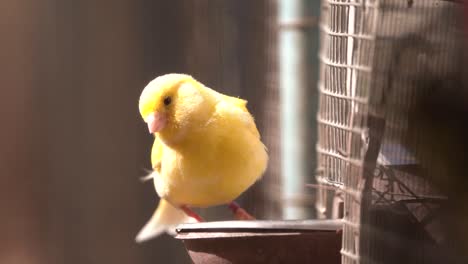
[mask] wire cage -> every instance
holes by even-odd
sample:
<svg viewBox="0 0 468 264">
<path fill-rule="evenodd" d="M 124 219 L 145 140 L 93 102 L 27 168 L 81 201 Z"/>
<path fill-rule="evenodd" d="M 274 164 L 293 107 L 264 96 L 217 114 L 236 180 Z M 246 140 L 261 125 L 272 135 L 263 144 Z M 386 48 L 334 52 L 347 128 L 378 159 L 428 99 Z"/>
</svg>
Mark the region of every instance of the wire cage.
<svg viewBox="0 0 468 264">
<path fill-rule="evenodd" d="M 352 2 L 323 0 L 320 25 L 321 31 L 321 41 L 319 57 L 321 61 L 319 86 L 318 137 L 317 151 L 318 159 L 318 168 L 317 181 L 322 184 L 336 186 L 335 195 L 342 197 L 344 201 L 344 216 L 343 245 L 342 252 L 344 260 L 348 258 L 355 259 L 358 254 L 360 213 L 359 206 L 361 199 L 361 180 L 364 168 L 364 160 L 367 144 L 367 118 L 371 73 L 377 14 L 377 1 L 358 1 Z M 318 202 L 317 206 L 320 213 L 326 213 L 329 192 L 325 189 L 319 189 Z"/>
<path fill-rule="evenodd" d="M 322 0 L 320 59 L 321 63 L 319 84 L 318 139 L 317 147 L 318 163 L 317 181 L 324 187 L 319 190 L 317 205 L 318 212 L 329 216 L 330 200 L 344 200 L 342 214 L 333 217 L 343 217 L 342 263 L 413 263 L 439 263 L 447 258 L 448 253 L 447 237 L 441 225 L 442 205 L 447 202 L 447 194 L 440 191 L 433 177 L 436 173 L 427 173 L 427 169 L 444 173 L 442 167 L 430 167 L 438 155 L 428 155 L 427 144 L 420 136 L 428 133 L 416 120 L 413 114 L 425 96 L 433 92 L 432 87 L 460 77 L 459 69 L 461 61 L 456 55 L 460 53 L 463 36 L 461 27 L 461 4 L 454 1 L 421 0 Z M 331 198 L 328 185 L 334 187 Z"/>
</svg>

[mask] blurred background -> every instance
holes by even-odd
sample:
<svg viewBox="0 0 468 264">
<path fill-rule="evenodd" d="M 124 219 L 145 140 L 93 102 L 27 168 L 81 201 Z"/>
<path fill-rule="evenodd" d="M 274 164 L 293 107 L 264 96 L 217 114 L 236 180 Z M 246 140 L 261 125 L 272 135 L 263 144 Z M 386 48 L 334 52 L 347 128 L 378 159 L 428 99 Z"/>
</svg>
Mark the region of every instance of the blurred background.
<svg viewBox="0 0 468 264">
<path fill-rule="evenodd" d="M 0 28 L 2 43 L 0 47 L 0 118 L 1 122 L 0 143 L 0 263 L 189 263 L 182 243 L 166 236 L 141 244 L 134 243 L 134 237 L 153 212 L 159 201 L 151 183 L 143 184 L 138 180 L 150 168 L 149 155 L 152 140 L 138 114 L 137 103 L 141 91 L 148 82 L 159 75 L 172 72 L 188 73 L 208 86 L 227 94 L 247 99 L 270 155 L 269 169 L 263 179 L 240 198 L 241 204 L 259 219 L 304 218 L 314 216 L 313 191 L 304 189 L 304 182 L 313 180 L 316 158 L 313 150 L 316 138 L 314 125 L 317 97 L 313 86 L 303 94 L 292 94 L 293 108 L 281 108 L 277 62 L 280 58 L 278 31 L 299 27 L 299 35 L 284 38 L 303 38 L 310 43 L 303 47 L 307 59 L 299 59 L 300 63 L 289 70 L 301 69 L 301 85 L 314 85 L 317 78 L 318 31 L 316 25 L 320 1 L 306 1 L 307 5 L 294 7 L 308 17 L 297 25 L 277 22 L 277 2 L 264 0 L 254 1 L 162 1 L 132 0 L 102 1 L 44 0 L 0 1 Z M 288 150 L 293 159 L 285 162 L 286 169 L 294 169 L 299 177 L 282 178 L 281 145 L 281 111 L 293 116 L 299 113 L 304 125 L 297 130 L 286 131 L 287 137 L 295 141 Z M 231 218 L 229 211 L 223 208 L 201 209 L 202 215 L 211 220 Z M 290 52 L 299 46 L 292 46 L 281 52 Z"/>
</svg>

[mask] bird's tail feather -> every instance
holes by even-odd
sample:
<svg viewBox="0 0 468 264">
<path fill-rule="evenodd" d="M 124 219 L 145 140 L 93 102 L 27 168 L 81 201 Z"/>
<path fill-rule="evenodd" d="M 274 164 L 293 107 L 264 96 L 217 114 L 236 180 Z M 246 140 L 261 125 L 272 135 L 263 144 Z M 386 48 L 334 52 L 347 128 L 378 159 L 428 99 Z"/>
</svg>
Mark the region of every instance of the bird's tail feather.
<svg viewBox="0 0 468 264">
<path fill-rule="evenodd" d="M 188 216 L 180 209 L 175 207 L 165 200 L 161 199 L 159 204 L 156 210 L 151 218 L 145 225 L 138 234 L 135 239 L 137 243 L 143 242 L 156 237 L 165 232 L 174 235 L 175 233 L 175 226 L 182 223 L 192 222 L 196 222 L 196 220 Z"/>
</svg>

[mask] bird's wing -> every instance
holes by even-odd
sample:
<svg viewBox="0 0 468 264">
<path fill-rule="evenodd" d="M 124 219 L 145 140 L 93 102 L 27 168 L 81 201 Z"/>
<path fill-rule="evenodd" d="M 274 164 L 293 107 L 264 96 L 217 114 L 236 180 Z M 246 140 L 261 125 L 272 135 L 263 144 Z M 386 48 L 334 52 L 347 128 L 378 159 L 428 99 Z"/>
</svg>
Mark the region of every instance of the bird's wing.
<svg viewBox="0 0 468 264">
<path fill-rule="evenodd" d="M 222 100 L 231 104 L 242 109 L 242 110 L 247 111 L 246 104 L 247 106 L 247 101 L 239 98 L 228 96 L 223 94 L 219 94 L 222 96 Z"/>
<path fill-rule="evenodd" d="M 261 138 L 259 132 L 255 124 L 254 118 L 252 116 L 249 112 L 246 106 L 248 101 L 241 99 L 224 95 L 224 97 L 221 103 L 219 103 L 217 107 L 217 111 L 223 116 L 230 116 L 236 119 L 240 120 L 241 123 L 245 125 L 248 130 L 257 138 Z"/>
</svg>

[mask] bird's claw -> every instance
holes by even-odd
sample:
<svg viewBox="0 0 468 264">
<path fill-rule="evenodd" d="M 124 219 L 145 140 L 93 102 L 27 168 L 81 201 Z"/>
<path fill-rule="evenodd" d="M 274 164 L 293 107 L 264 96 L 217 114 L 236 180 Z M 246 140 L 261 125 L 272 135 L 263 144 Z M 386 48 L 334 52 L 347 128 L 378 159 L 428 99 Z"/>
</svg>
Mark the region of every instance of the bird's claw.
<svg viewBox="0 0 468 264">
<path fill-rule="evenodd" d="M 237 220 L 255 220 L 255 218 L 242 208 L 235 202 L 231 202 L 228 206 L 231 210 L 233 212 L 234 216 Z"/>
<path fill-rule="evenodd" d="M 199 222 L 204 222 L 203 218 L 187 206 L 185 205 L 184 205 L 180 207 L 188 216 L 193 218 Z"/>
</svg>

